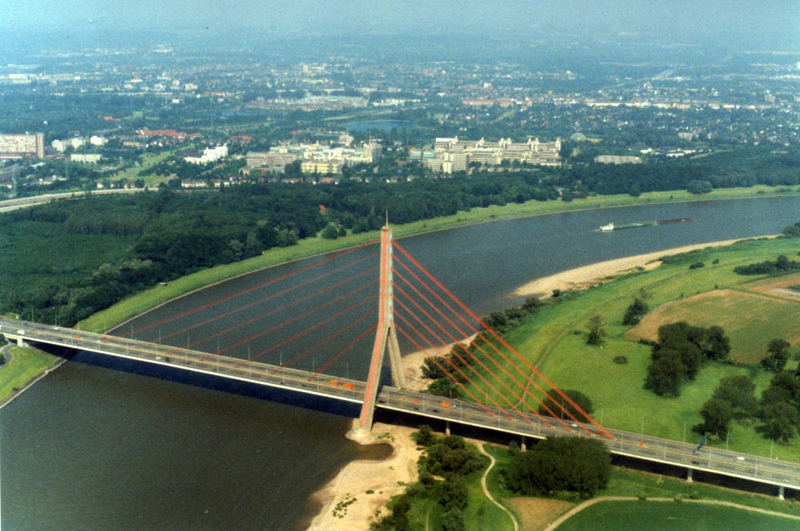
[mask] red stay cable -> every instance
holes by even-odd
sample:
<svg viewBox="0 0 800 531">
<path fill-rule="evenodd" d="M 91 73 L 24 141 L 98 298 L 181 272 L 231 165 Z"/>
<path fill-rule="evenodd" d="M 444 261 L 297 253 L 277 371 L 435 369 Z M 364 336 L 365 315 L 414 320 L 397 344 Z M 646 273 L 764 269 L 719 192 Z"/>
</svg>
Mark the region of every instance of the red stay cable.
<svg viewBox="0 0 800 531">
<path fill-rule="evenodd" d="M 305 266 L 295 271 L 287 273 L 245 289 L 191 309 L 130 331 L 122 336 L 131 335 L 138 333 L 192 314 L 235 298 L 244 294 L 252 292 L 277 282 L 284 280 L 300 273 L 328 262 L 361 248 L 375 243 L 375 241 L 371 241 L 353 247 L 326 257 L 319 261 Z"/>
<path fill-rule="evenodd" d="M 200 339 L 196 340 L 189 344 L 192 346 L 210 340 L 214 338 L 228 333 L 282 311 L 295 305 L 332 290 L 342 285 L 352 281 L 374 271 L 378 266 L 365 270 L 360 273 L 331 285 L 301 298 L 292 301 L 279 307 L 258 315 L 252 318 L 238 323 L 231 327 Z"/>
<path fill-rule="evenodd" d="M 406 318 L 399 314 L 395 315 L 398 317 L 418 336 L 424 339 L 428 343 L 432 345 L 429 339 L 419 332 Z M 464 379 L 475 386 L 475 382 L 448 358 L 444 358 Z M 500 406 L 498 402 L 493 398 L 489 398 L 487 394 L 487 398 L 508 418 L 513 420 L 513 416 L 508 413 L 504 407 Z M 410 336 L 406 335 L 417 347 L 420 348 Z M 483 404 L 481 401 L 476 399 L 476 403 Z M 470 393 L 470 396 L 474 397 L 475 396 Z"/>
<path fill-rule="evenodd" d="M 527 375 L 492 343 L 479 333 L 478 334 L 481 338 L 512 367 L 525 376 L 527 380 L 537 388 L 549 400 L 556 405 L 585 431 L 591 433 L 563 404 L 556 401 L 551 398 L 546 390 L 528 375 Z M 437 293 L 405 264 L 400 260 L 395 260 L 405 269 L 424 287 L 431 293 L 448 309 L 474 330 L 476 330 L 474 326 L 466 320 L 454 309 Z M 554 413 L 550 407 L 542 400 L 533 394 L 519 383 L 518 384 L 523 390 L 523 394 L 527 394 L 533 398 L 541 406 L 557 421 L 568 430 L 572 432 L 572 427 L 567 424 L 564 420 Z M 454 323 L 435 305 L 423 295 L 409 282 L 403 278 L 406 283 L 414 289 L 416 293 L 438 312 L 441 316 L 447 320 L 449 324 L 458 330 L 460 328 Z M 498 362 L 489 356 L 489 357 L 496 365 L 500 366 Z M 438 285 L 443 289 L 447 289 L 440 283 Z M 544 420 L 540 414 L 536 412 L 540 419 Z M 524 403 L 531 409 L 529 405 Z"/>
<path fill-rule="evenodd" d="M 292 365 L 312 352 L 316 350 L 324 344 L 351 328 L 371 315 L 374 317 L 374 310 L 370 310 L 359 318 L 348 325 L 338 330 L 333 334 L 327 337 L 320 342 L 311 347 L 310 347 L 300 354 L 279 366 L 283 367 L 287 367 Z"/>
<path fill-rule="evenodd" d="M 310 377 L 309 376 L 309 381 L 315 378 L 320 374 L 346 352 L 356 345 L 359 342 L 368 334 L 373 330 L 377 328 L 378 324 L 376 323 L 369 327 L 365 332 L 360 335 L 338 353 Z"/>
<path fill-rule="evenodd" d="M 431 357 L 432 362 L 449 378 L 459 386 L 464 391 L 480 406 L 493 417 L 497 415 L 492 411 L 482 402 L 461 382 L 449 372 L 433 357 Z M 397 330 L 421 351 L 425 350 L 404 330 L 402 328 L 395 325 Z"/>
<path fill-rule="evenodd" d="M 350 306 L 331 316 L 326 319 L 315 324 L 310 327 L 305 328 L 296 334 L 272 346 L 257 354 L 254 358 L 257 359 L 276 349 L 281 347 L 332 321 L 353 310 L 378 297 L 378 294 L 374 294 L 366 298 L 356 304 Z"/>
<path fill-rule="evenodd" d="M 530 418 L 521 411 L 505 394 L 500 392 L 492 383 L 471 364 L 467 362 L 456 353 L 454 348 L 453 353 L 465 366 L 470 368 L 484 382 L 489 385 L 494 392 L 503 397 L 505 401 L 526 420 L 532 422 Z M 491 375 L 509 392 L 529 408 L 531 407 L 522 399 L 504 382 L 476 357 L 471 353 L 467 351 L 473 359 L 477 362 Z M 411 315 L 438 341 L 446 343 L 436 332 L 432 330 L 413 312 L 400 300 L 395 299 L 395 303 Z M 424 309 L 420 308 L 427 318 L 431 320 L 439 326 L 454 342 L 458 341 L 427 313 Z M 552 425 L 536 413 L 548 426 Z M 397 285 L 394 289 L 400 289 Z M 445 360 L 449 359 L 445 356 Z"/>
<path fill-rule="evenodd" d="M 603 434 L 612 439 L 614 438 L 603 426 L 598 423 L 581 408 L 567 395 L 548 379 L 534 366 L 520 354 L 497 333 L 450 291 L 401 246 L 393 239 L 393 245 L 429 278 L 443 291 L 465 311 L 521 361 L 532 371 L 544 381 L 551 389 L 555 391 L 571 405 L 586 419 L 596 426 Z M 561 406 L 570 417 L 577 422 L 586 431 L 590 433 L 581 422 L 574 418 L 567 409 Z M 545 391 L 545 397 L 549 395 Z M 558 404 L 558 401 L 552 401 Z"/>
<path fill-rule="evenodd" d="M 294 290 L 312 283 L 330 275 L 340 272 L 345 269 L 375 256 L 378 253 L 373 253 L 362 258 L 344 265 L 335 269 L 321 274 L 311 279 L 284 289 L 280 291 L 229 311 L 219 314 L 166 335 L 162 337 L 162 341 L 166 339 L 212 322 L 229 316 L 257 305 L 265 302 L 276 297 L 284 295 Z M 217 336 L 215 335 L 191 343 L 190 346 Z M 345 283 L 355 277 L 336 283 L 338 284 Z M 296 303 L 306 298 L 295 301 Z M 376 265 L 373 269 L 377 269 Z M 229 331 L 235 329 L 231 328 Z"/>
<path fill-rule="evenodd" d="M 234 348 L 270 333 L 292 323 L 305 318 L 341 300 L 378 283 L 379 281 L 375 280 L 340 296 L 310 310 L 281 323 L 269 329 L 260 332 L 224 348 L 218 354 L 232 350 Z"/>
</svg>

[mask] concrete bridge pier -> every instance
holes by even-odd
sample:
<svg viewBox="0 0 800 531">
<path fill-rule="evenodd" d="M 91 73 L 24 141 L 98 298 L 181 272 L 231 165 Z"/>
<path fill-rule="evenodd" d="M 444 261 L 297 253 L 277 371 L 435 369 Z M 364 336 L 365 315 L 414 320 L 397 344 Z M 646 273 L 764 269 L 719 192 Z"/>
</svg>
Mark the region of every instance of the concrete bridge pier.
<svg viewBox="0 0 800 531">
<path fill-rule="evenodd" d="M 692 468 L 688 468 L 687 471 L 687 476 L 686 480 L 688 483 L 692 483 L 693 481 L 693 470 Z"/>
<path fill-rule="evenodd" d="M 445 429 L 445 434 L 446 436 L 450 436 L 451 434 L 450 425 L 450 421 L 448 420 L 444 422 L 446 422 Z"/>
<path fill-rule="evenodd" d="M 521 440 L 520 448 L 522 452 L 525 452 L 527 449 L 526 440 L 524 436 L 523 436 Z"/>
<path fill-rule="evenodd" d="M 784 488 L 783 486 L 779 486 L 778 494 L 778 498 L 781 500 L 784 500 Z"/>
</svg>

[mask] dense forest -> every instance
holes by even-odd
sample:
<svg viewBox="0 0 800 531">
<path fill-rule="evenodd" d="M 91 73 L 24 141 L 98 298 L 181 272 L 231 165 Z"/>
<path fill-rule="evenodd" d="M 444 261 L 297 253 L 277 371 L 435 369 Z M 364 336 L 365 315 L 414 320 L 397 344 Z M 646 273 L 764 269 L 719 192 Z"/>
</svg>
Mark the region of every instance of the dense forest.
<svg viewBox="0 0 800 531">
<path fill-rule="evenodd" d="M 348 230 L 359 232 L 380 228 L 387 212 L 395 224 L 451 214 L 471 207 L 557 197 L 556 192 L 531 176 L 516 175 L 502 180 L 479 177 L 431 181 L 423 179 L 400 186 L 383 183 L 351 183 L 327 185 L 269 183 L 228 187 L 221 191 L 184 193 L 163 188 L 156 192 L 114 196 L 87 195 L 76 200 L 60 201 L 0 215 L 0 266 L 5 280 L 0 287 L 0 309 L 30 318 L 70 325 L 138 290 L 205 268 L 254 256 L 270 248 L 293 245 L 300 239 L 318 235 L 334 239 Z"/>
</svg>

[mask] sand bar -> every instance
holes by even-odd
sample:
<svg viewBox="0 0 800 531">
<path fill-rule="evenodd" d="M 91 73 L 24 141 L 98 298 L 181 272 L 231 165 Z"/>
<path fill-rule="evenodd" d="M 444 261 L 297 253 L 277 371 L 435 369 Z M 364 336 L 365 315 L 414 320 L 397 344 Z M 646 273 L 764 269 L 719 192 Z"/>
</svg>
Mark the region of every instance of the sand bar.
<svg viewBox="0 0 800 531">
<path fill-rule="evenodd" d="M 661 264 L 660 257 L 683 253 L 705 248 L 729 245 L 747 238 L 741 238 L 707 243 L 688 245 L 660 251 L 615 259 L 596 263 L 561 272 L 534 280 L 516 289 L 510 296 L 515 297 L 521 297 L 538 296 L 543 298 L 551 296 L 555 289 L 563 291 L 569 290 L 582 289 L 598 284 L 617 275 L 631 272 L 639 268 L 652 269 Z"/>
<path fill-rule="evenodd" d="M 405 489 L 404 485 L 414 483 L 417 479 L 417 461 L 421 452 L 409 436 L 415 429 L 408 427 L 374 423 L 370 438 L 363 443 L 389 443 L 393 449 L 392 455 L 382 460 L 357 460 L 349 463 L 321 490 L 313 496 L 322 504 L 322 509 L 312 522 L 308 529 L 317 531 L 340 530 L 368 530 L 371 523 L 389 511 L 384 507 L 393 496 L 399 494 Z"/>
</svg>

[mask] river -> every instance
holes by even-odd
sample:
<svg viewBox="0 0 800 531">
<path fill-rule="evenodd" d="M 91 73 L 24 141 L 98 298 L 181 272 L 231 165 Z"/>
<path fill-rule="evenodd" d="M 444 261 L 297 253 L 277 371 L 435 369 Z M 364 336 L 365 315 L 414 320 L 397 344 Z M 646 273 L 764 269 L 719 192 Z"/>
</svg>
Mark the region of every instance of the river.
<svg viewBox="0 0 800 531">
<path fill-rule="evenodd" d="M 380 458 L 381 449 L 364 449 L 342 438 L 355 410 L 310 398 L 299 398 L 246 386 L 157 370 L 82 353 L 0 410 L 0 478 L 3 529 L 273 529 L 302 528 L 317 508 L 311 497 L 346 463 L 359 457 Z M 778 233 L 785 226 L 800 220 L 800 197 L 785 197 L 616 208 L 498 221 L 405 238 L 399 243 L 480 315 L 517 303 L 508 294 L 532 279 L 590 263 L 690 244 Z M 130 331 L 304 266 L 300 262 L 249 275 L 174 302 L 144 316 L 127 327 Z M 243 327 L 238 334 L 222 336 L 196 347 L 244 357 L 253 355 L 262 346 L 232 346 L 252 332 Z M 191 343 L 199 328 L 180 332 L 166 323 L 135 335 L 180 345 Z M 608 222 L 623 223 L 694 217 L 691 222 L 602 233 L 594 230 Z M 365 369 L 365 354 L 331 367 L 332 372 L 357 376 Z M 363 249 L 346 255 L 356 270 L 375 249 Z M 257 313 L 256 306 L 229 319 L 246 320 Z M 297 368 L 313 369 L 323 360 L 313 358 Z M 225 323 L 207 322 L 202 327 L 207 334 Z M 266 361 L 278 361 L 274 351 Z"/>
</svg>

